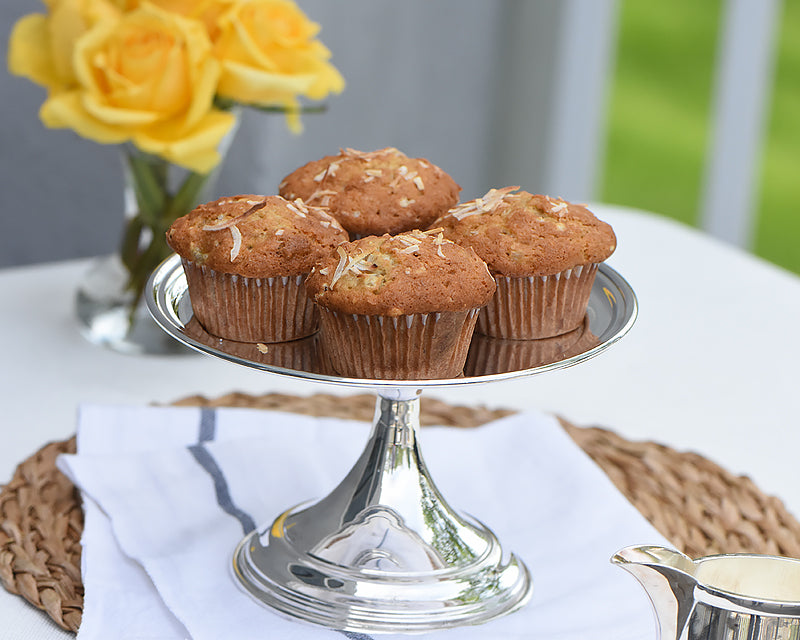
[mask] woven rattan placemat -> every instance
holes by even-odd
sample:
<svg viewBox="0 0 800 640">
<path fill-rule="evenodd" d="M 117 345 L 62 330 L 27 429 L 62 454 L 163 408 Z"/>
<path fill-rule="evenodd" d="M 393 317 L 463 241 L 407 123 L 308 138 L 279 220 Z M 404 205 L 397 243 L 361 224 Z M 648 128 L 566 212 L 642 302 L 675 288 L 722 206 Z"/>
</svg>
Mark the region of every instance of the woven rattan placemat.
<svg viewBox="0 0 800 640">
<path fill-rule="evenodd" d="M 630 442 L 605 429 L 578 427 L 561 420 L 568 434 L 605 472 L 624 495 L 677 548 L 694 557 L 715 553 L 751 552 L 800 557 L 800 526 L 777 498 L 766 496 L 746 477 L 735 476 L 701 456 L 650 442 Z M 20 595 L 45 612 L 61 627 L 75 632 L 80 624 L 83 596 L 80 569 L 80 540 L 83 518 L 78 491 L 55 467 L 55 459 L 60 452 L 75 452 L 75 438 L 47 445 L 19 465 L 11 481 L 0 490 L 0 579 L 7 590 Z M 186 405 L 252 407 L 287 411 L 309 415 L 372 420 L 375 400 L 373 395 L 350 396 L 345 403 L 340 396 L 321 394 L 307 397 L 279 394 L 259 396 L 231 394 L 211 400 L 196 395 L 174 403 Z M 476 426 L 514 412 L 452 405 L 424 396 L 421 402 L 421 423 L 468 427 Z"/>
</svg>

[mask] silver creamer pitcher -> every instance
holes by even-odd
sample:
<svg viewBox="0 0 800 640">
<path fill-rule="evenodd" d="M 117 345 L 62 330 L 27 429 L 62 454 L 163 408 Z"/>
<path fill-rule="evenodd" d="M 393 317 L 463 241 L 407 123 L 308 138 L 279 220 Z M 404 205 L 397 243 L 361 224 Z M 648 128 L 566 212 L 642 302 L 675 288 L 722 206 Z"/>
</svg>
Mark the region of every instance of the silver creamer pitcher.
<svg viewBox="0 0 800 640">
<path fill-rule="evenodd" d="M 621 549 L 610 561 L 631 573 L 645 589 L 655 610 L 659 640 L 800 640 L 800 560 L 765 555 L 737 554 L 708 556 L 694 560 L 674 550 L 655 546 L 636 546 Z"/>
</svg>

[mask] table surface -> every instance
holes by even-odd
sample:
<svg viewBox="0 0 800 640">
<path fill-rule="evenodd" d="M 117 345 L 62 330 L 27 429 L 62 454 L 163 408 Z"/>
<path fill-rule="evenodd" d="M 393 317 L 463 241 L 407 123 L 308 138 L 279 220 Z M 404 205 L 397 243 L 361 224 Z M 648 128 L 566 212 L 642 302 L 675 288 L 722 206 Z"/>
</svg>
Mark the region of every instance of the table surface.
<svg viewBox="0 0 800 640">
<path fill-rule="evenodd" d="M 552 411 L 578 424 L 605 426 L 630 439 L 647 439 L 701 454 L 735 473 L 749 475 L 764 492 L 780 497 L 793 513 L 800 516 L 800 489 L 796 459 L 800 438 L 792 408 L 799 388 L 795 363 L 800 361 L 800 333 L 794 328 L 800 315 L 800 278 L 686 226 L 646 212 L 604 205 L 593 207 L 599 217 L 611 223 L 618 237 L 618 249 L 608 262 L 630 282 L 639 300 L 639 318 L 629 334 L 606 352 L 577 366 L 525 378 L 460 387 L 432 389 L 424 393 L 453 403 Z M 65 439 L 74 432 L 76 411 L 80 403 L 145 404 L 155 402 L 166 403 L 197 393 L 215 397 L 234 390 L 251 393 L 282 392 L 304 395 L 323 392 L 347 395 L 361 390 L 295 379 L 257 371 L 198 354 L 164 357 L 123 355 L 84 342 L 73 315 L 73 292 L 88 262 L 76 261 L 0 270 L 0 295 L 4 311 L 0 316 L 0 335 L 7 336 L 0 365 L 0 397 L 3 407 L 3 445 L 0 449 L 0 483 L 9 480 L 17 464 L 48 441 Z M 71 637 L 18 597 L 0 590 L 0 615 L 7 640 Z"/>
</svg>

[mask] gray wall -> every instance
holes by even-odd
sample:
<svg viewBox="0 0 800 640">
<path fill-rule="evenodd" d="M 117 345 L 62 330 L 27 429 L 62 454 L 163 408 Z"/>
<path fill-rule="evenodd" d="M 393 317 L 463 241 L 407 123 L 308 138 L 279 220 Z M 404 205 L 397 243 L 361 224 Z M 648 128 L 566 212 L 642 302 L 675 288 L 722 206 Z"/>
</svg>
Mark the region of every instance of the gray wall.
<svg viewBox="0 0 800 640">
<path fill-rule="evenodd" d="M 610 7 L 613 0 L 498 0 L 407 0 L 400 2 L 385 0 L 300 0 L 299 5 L 322 26 L 321 38 L 348 83 L 343 93 L 330 99 L 327 113 L 304 116 L 305 132 L 298 137 L 288 132 L 282 116 L 247 112 L 220 179 L 219 193 L 274 193 L 281 178 L 299 165 L 347 146 L 367 150 L 393 145 L 413 156 L 426 157 L 449 172 L 463 188 L 462 199 L 475 198 L 494 186 L 517 183 L 532 191 L 547 191 L 547 146 L 555 94 L 556 58 L 567 42 L 573 50 L 582 40 L 575 35 L 564 38 L 565 6 L 603 2 Z M 69 130 L 45 130 L 36 116 L 45 92 L 27 80 L 0 71 L 0 181 L 0 267 L 110 253 L 116 246 L 122 223 L 121 175 L 117 149 L 81 139 Z M 37 0 L 5 0 L 0 7 L 4 51 L 12 23 L 22 15 L 43 10 Z M 602 103 L 590 107 L 597 118 L 602 114 Z"/>
</svg>

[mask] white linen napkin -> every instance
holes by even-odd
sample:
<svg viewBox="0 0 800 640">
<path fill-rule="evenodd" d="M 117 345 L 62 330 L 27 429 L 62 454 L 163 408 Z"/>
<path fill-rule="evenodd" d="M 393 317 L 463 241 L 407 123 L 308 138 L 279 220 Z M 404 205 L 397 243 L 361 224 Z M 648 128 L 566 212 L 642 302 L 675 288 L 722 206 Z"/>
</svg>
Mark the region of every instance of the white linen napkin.
<svg viewBox="0 0 800 640">
<path fill-rule="evenodd" d="M 366 445 L 370 427 L 364 423 L 257 410 L 102 406 L 88 405 L 79 411 L 78 454 L 60 456 L 59 466 L 81 490 L 84 497 L 83 574 L 86 602 L 78 640 L 117 639 L 201 640 L 283 638 L 370 638 L 364 634 L 333 631 L 287 619 L 254 601 L 237 586 L 230 567 L 233 548 L 252 527 L 266 524 L 289 506 L 326 494 L 342 479 Z M 641 640 L 654 637 L 655 629 L 649 600 L 634 579 L 608 561 L 615 551 L 630 544 L 667 544 L 550 416 L 528 411 L 474 429 L 424 428 L 420 436 L 422 452 L 434 480 L 452 507 L 475 515 L 493 529 L 505 547 L 521 557 L 532 573 L 535 588 L 530 603 L 521 610 L 480 626 L 438 631 L 424 636 L 446 639 L 495 638 L 535 640 Z"/>
</svg>

